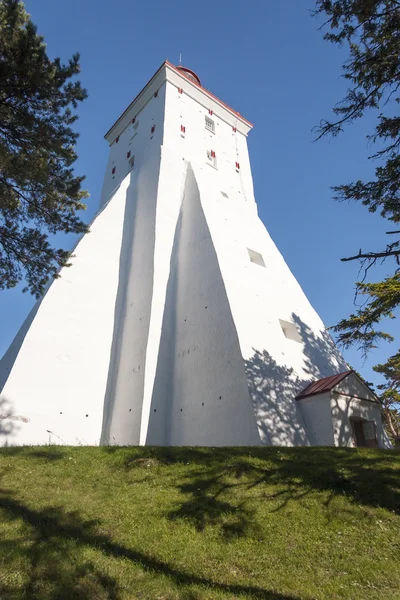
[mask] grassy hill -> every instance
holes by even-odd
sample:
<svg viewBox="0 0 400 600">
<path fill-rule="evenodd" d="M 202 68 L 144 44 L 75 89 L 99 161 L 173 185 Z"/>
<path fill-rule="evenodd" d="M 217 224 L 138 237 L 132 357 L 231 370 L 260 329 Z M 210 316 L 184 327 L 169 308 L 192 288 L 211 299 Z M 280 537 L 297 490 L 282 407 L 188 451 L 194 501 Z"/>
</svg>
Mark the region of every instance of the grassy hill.
<svg viewBox="0 0 400 600">
<path fill-rule="evenodd" d="M 179 600 L 262 598 L 285 600 L 370 599 L 400 600 L 400 456 L 399 452 L 324 448 L 287 449 L 271 448 L 74 448 L 50 446 L 39 448 L 5 448 L 0 450 L 0 600 L 134 600 L 138 599 Z"/>
</svg>

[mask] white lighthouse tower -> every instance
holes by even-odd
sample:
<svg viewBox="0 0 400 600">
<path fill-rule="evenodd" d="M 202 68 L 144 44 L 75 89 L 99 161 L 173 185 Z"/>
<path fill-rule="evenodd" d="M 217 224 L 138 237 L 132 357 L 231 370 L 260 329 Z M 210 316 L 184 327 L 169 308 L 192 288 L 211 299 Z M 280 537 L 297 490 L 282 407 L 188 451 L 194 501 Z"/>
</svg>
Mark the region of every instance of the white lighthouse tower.
<svg viewBox="0 0 400 600">
<path fill-rule="evenodd" d="M 99 211 L 89 231 L 75 247 L 72 267 L 64 269 L 33 309 L 0 364 L 0 443 L 12 444 L 227 445 L 304 445 L 318 443 L 342 443 L 336 434 L 331 402 L 317 404 L 296 397 L 310 382 L 343 372 L 347 368 L 320 320 L 257 215 L 247 144 L 251 123 L 204 88 L 194 72 L 165 62 L 106 134 L 110 150 Z"/>
</svg>

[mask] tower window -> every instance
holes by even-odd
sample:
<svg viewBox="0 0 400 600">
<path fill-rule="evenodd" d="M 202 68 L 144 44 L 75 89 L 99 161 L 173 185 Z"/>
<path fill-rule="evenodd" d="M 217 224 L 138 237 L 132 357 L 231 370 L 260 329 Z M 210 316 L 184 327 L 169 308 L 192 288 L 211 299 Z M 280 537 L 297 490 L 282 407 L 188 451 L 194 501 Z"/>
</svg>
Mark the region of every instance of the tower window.
<svg viewBox="0 0 400 600">
<path fill-rule="evenodd" d="M 213 168 L 217 168 L 217 163 L 216 154 L 214 150 L 207 150 L 207 161 L 209 165 L 215 167 Z"/>
<path fill-rule="evenodd" d="M 186 132 L 186 129 L 184 125 L 181 125 L 181 132 L 184 133 Z"/>
<path fill-rule="evenodd" d="M 151 133 L 153 134 L 155 131 L 155 126 L 154 124 L 151 128 Z"/>
<path fill-rule="evenodd" d="M 139 120 L 136 120 L 136 116 L 132 121 L 134 129 L 137 129 L 139 125 Z"/>
<path fill-rule="evenodd" d="M 297 342 L 299 343 L 303 342 L 300 335 L 295 324 L 290 322 L 289 322 L 279 319 L 279 321 L 282 331 L 286 338 Z"/>
<path fill-rule="evenodd" d="M 240 165 L 239 162 L 235 162 L 235 167 L 237 172 L 238 170 L 238 173 L 240 169 Z"/>
<path fill-rule="evenodd" d="M 127 153 L 127 158 L 129 159 L 131 155 L 131 151 L 129 150 Z"/>
<path fill-rule="evenodd" d="M 116 171 L 116 167 L 114 166 L 112 169 L 112 174 L 114 175 Z"/>
<path fill-rule="evenodd" d="M 265 263 L 263 258 L 261 254 L 255 251 L 248 248 L 248 252 L 249 256 L 251 262 L 263 267 L 265 267 Z"/>
<path fill-rule="evenodd" d="M 135 160 L 135 155 L 131 156 L 130 155 L 129 162 L 131 168 L 135 167 L 134 166 Z"/>
<path fill-rule="evenodd" d="M 228 194 L 226 192 L 222 191 L 221 192 L 222 196 L 226 197 L 224 198 L 229 198 Z"/>
<path fill-rule="evenodd" d="M 215 123 L 213 120 L 206 116 L 205 119 L 205 128 L 210 131 L 214 133 L 215 133 Z"/>
<path fill-rule="evenodd" d="M 117 136 L 115 142 L 118 143 L 119 141 L 119 137 L 121 136 Z"/>
<path fill-rule="evenodd" d="M 155 99 L 157 96 L 158 98 L 158 89 L 154 94 Z"/>
</svg>

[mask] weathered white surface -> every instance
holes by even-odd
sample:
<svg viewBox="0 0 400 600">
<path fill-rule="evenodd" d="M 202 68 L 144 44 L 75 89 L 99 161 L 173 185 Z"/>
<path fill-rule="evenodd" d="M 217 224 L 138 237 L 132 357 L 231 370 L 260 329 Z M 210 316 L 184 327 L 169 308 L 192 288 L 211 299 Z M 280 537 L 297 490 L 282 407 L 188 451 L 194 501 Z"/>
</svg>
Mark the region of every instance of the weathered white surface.
<svg viewBox="0 0 400 600">
<path fill-rule="evenodd" d="M 391 446 L 389 439 L 383 428 L 380 404 L 376 400 L 376 398 L 369 388 L 357 377 L 355 373 L 352 373 L 341 382 L 332 390 L 331 399 L 331 406 L 334 429 L 334 444 L 342 446 L 353 446 L 354 444 L 350 418 L 359 418 L 375 422 L 378 446 L 382 448 L 390 448 Z"/>
<path fill-rule="evenodd" d="M 376 427 L 376 437 L 379 448 L 390 448 L 391 444 L 383 428 L 380 405 L 376 397 L 372 392 L 355 373 L 351 373 L 331 390 L 323 393 L 301 398 L 297 402 L 304 419 L 311 444 L 320 445 L 355 446 L 351 419 L 360 419 L 374 422 Z"/>
<path fill-rule="evenodd" d="M 0 412 L 3 417 L 0 421 L 0 442 L 11 444 L 98 444 L 100 440 L 104 394 L 107 378 L 113 329 L 113 319 L 118 280 L 120 251 L 124 213 L 125 182 L 118 191 L 118 201 L 111 200 L 92 224 L 91 231 L 77 244 L 72 266 L 61 271 L 61 277 L 52 284 L 42 300 L 37 303 L 2 360 L 0 367 Z"/>
<path fill-rule="evenodd" d="M 307 427 L 309 420 L 294 398 L 309 381 L 346 370 L 344 362 L 257 215 L 246 137 L 251 125 L 165 63 L 107 134 L 110 152 L 100 205 L 104 208 L 92 224 L 92 232 L 77 245 L 74 266 L 54 282 L 1 363 L 0 376 L 5 384 L 1 395 L 9 402 L 3 423 L 14 430 L 1 436 L 6 443 L 69 443 L 213 445 L 278 444 L 284 445 L 333 443 L 327 432 L 329 423 L 321 414 L 321 427 Z M 285 337 L 279 320 L 292 323 L 297 341 Z M 265 267 L 250 262 L 249 249 L 262 255 Z M 215 134 L 205 128 L 205 117 L 213 118 Z M 207 151 L 216 153 L 213 167 L 207 157 Z M 12 420 L 11 412 L 29 422 Z M 133 171 L 129 161 L 135 156 Z"/>
<path fill-rule="evenodd" d="M 354 443 L 350 419 L 353 417 L 361 418 L 367 421 L 374 421 L 376 427 L 376 431 L 378 446 L 382 448 L 390 448 L 390 443 L 383 429 L 380 406 L 377 403 L 339 395 L 337 394 L 332 394 L 331 405 L 334 430 L 334 444 L 340 446 L 354 446 Z"/>
<path fill-rule="evenodd" d="M 325 393 L 303 398 L 297 402 L 303 416 L 309 438 L 311 445 L 331 446 L 336 444 L 335 443 L 331 404 L 331 392 L 325 392 Z"/>
</svg>

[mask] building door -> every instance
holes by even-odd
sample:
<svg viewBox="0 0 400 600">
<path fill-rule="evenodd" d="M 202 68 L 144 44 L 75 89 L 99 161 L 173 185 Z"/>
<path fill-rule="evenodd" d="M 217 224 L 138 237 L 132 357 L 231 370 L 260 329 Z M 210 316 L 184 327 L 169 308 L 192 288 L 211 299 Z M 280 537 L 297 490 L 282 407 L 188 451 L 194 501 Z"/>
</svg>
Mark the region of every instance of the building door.
<svg viewBox="0 0 400 600">
<path fill-rule="evenodd" d="M 360 447 L 378 447 L 376 436 L 376 427 L 374 421 L 369 421 L 359 418 L 352 418 L 351 421 L 353 433 L 353 437 L 355 446 Z"/>
</svg>

